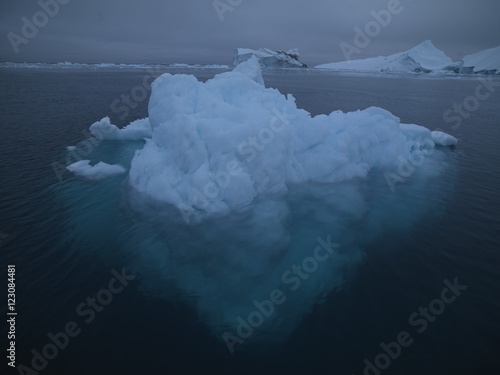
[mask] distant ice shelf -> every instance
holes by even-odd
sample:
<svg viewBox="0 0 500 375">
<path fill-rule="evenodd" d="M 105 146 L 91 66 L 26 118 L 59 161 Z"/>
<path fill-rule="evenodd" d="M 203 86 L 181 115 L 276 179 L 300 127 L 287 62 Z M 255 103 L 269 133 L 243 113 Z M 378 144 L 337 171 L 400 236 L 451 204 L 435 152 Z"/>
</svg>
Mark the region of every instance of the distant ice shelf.
<svg viewBox="0 0 500 375">
<path fill-rule="evenodd" d="M 158 68 L 193 69 L 229 69 L 229 65 L 218 65 L 188 64 L 182 64 L 178 63 L 172 64 L 132 64 L 100 63 L 83 63 L 61 62 L 57 63 L 25 62 L 0 62 L 0 69 L 10 69 L 14 68 L 17 69 L 87 69 L 91 70 L 112 69 L 154 69 Z"/>
</svg>

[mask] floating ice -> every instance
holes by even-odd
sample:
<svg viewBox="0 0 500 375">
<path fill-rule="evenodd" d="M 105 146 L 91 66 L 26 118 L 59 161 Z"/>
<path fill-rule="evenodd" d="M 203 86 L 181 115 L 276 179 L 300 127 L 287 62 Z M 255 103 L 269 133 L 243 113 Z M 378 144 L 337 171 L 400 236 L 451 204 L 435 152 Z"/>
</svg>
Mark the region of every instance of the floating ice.
<svg viewBox="0 0 500 375">
<path fill-rule="evenodd" d="M 454 137 L 450 135 L 443 132 L 437 131 L 433 131 L 431 134 L 432 140 L 437 144 L 443 146 L 453 146 L 457 144 L 458 140 Z"/>
<path fill-rule="evenodd" d="M 307 112 L 297 108 L 293 97 L 283 95 L 275 89 L 264 88 L 258 61 L 254 58 L 237 66 L 234 71 L 221 74 L 202 84 L 194 76 L 164 74 L 154 84 L 149 106 L 149 122 L 153 130 L 152 137 L 132 160 L 129 183 L 136 191 L 177 209 L 183 220 L 196 222 L 246 207 L 259 197 L 266 194 L 286 194 L 289 185 L 308 182 L 333 183 L 366 178 L 372 169 L 397 169 L 398 157 L 408 158 L 411 152 L 417 152 L 413 142 L 419 136 L 421 147 L 434 147 L 435 143 L 444 139 L 446 145 L 453 143 L 450 135 L 433 136 L 428 129 L 414 125 L 401 125 L 398 118 L 378 107 L 350 113 L 334 112 L 330 114 L 313 117 Z"/>
<path fill-rule="evenodd" d="M 67 169 L 76 175 L 91 180 L 100 180 L 117 175 L 125 173 L 126 169 L 120 165 L 112 165 L 101 162 L 91 167 L 89 160 L 82 160 L 67 166 Z"/>
<path fill-rule="evenodd" d="M 104 208 L 102 202 L 110 202 L 110 186 L 98 196 L 93 189 L 73 204 L 85 204 L 85 209 L 74 209 L 73 227 L 85 232 L 81 237 L 101 244 L 110 232 L 129 256 L 130 268 L 141 274 L 141 287 L 145 294 L 175 299 L 181 294 L 187 302 L 196 308 L 201 319 L 232 350 L 240 343 L 282 341 L 292 333 L 315 304 L 344 283 L 363 258 L 365 248 L 379 237 L 409 228 L 425 216 L 436 212 L 440 194 L 450 190 L 441 188 L 451 180 L 441 176 L 449 170 L 449 149 L 437 146 L 456 143 L 453 137 L 415 125 L 401 124 L 397 117 L 379 107 L 351 113 L 335 112 L 314 117 L 297 107 L 293 97 L 264 86 L 258 62 L 254 58 L 239 65 L 235 70 L 218 75 L 204 83 L 192 76 L 164 74 L 154 82 L 149 107 L 149 117 L 120 131 L 105 119 L 92 125 L 92 131 L 107 134 L 104 139 L 146 138 L 131 160 L 131 168 L 121 190 L 120 207 Z M 401 185 L 393 192 L 386 183 L 386 172 L 392 173 Z M 131 153 L 123 142 L 111 142 L 110 148 L 116 152 Z M 411 174 L 401 174 L 401 160 L 415 162 Z M 128 212 L 128 220 L 110 220 L 106 213 Z M 95 220 L 89 223 L 86 207 L 100 207 Z M 129 228 L 117 227 L 113 231 L 108 228 L 111 222 L 131 223 Z M 91 168 L 86 161 L 80 167 Z M 273 299 L 282 303 L 267 303 Z"/>
</svg>

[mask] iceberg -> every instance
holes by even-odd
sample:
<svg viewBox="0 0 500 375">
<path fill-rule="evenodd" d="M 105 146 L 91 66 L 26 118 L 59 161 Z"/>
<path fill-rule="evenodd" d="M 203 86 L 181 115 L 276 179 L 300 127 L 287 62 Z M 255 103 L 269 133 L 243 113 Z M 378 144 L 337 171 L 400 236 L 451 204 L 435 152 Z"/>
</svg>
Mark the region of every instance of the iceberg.
<svg viewBox="0 0 500 375">
<path fill-rule="evenodd" d="M 257 50 L 242 48 L 237 48 L 234 53 L 233 64 L 236 66 L 246 61 L 253 57 L 257 58 L 261 66 L 275 68 L 305 68 L 308 66 L 299 61 L 300 55 L 298 49 L 294 49 L 287 51 L 276 51 L 265 48 Z"/>
<path fill-rule="evenodd" d="M 500 74 L 500 46 L 497 47 L 481 51 L 464 57 L 461 62 L 454 65 L 449 69 L 461 74 Z"/>
<path fill-rule="evenodd" d="M 410 228 L 424 217 L 437 211 L 438 197 L 451 189 L 442 187 L 453 179 L 441 177 L 451 171 L 449 146 L 458 142 L 452 136 L 412 124 L 402 124 L 398 118 L 386 110 L 374 107 L 349 113 L 339 111 L 317 116 L 297 107 L 294 97 L 265 86 L 257 58 L 253 57 L 234 68 L 202 83 L 192 75 L 164 74 L 153 83 L 147 118 L 126 128 L 149 128 L 145 142 L 103 142 L 98 146 L 132 155 L 128 175 L 112 180 L 100 194 L 91 189 L 82 200 L 68 188 L 62 190 L 78 207 L 70 211 L 72 228 L 78 228 L 78 236 L 99 245 L 111 232 L 114 241 L 119 241 L 131 269 L 141 275 L 141 291 L 150 296 L 180 300 L 190 305 L 215 336 L 232 352 L 244 343 L 266 344 L 284 341 L 315 306 L 351 278 L 364 257 L 366 248 L 377 239 Z M 125 138 L 106 118 L 91 126 L 93 131 L 108 131 L 110 139 L 131 139 L 147 134 L 124 129 Z M 387 184 L 385 173 L 397 174 L 407 179 L 393 193 Z M 411 175 L 401 170 L 401 160 L 409 160 L 416 166 Z M 117 204 L 106 211 L 102 203 L 114 200 Z M 96 216 L 89 213 L 87 207 L 100 208 Z M 132 153 L 124 144 L 138 146 Z M 120 211 L 127 215 L 126 219 L 116 217 Z M 110 231 L 109 224 L 117 222 L 117 227 Z M 88 162 L 76 167 L 88 168 Z M 100 148 L 99 155 L 108 155 Z"/>
<path fill-rule="evenodd" d="M 155 81 L 149 105 L 149 122 L 152 129 L 152 137 L 132 160 L 129 183 L 136 191 L 162 203 L 176 207 L 182 215 L 196 221 L 228 213 L 249 205 L 263 194 L 286 193 L 288 185 L 307 182 L 322 183 L 334 183 L 365 177 L 374 169 L 388 169 L 396 167 L 398 156 L 409 157 L 414 145 L 414 138 L 407 136 L 416 127 L 412 125 L 401 126 L 398 118 L 383 109 L 372 108 L 352 113 L 334 112 L 329 115 L 312 117 L 309 113 L 296 107 L 295 100 L 291 95 L 285 96 L 274 89 L 265 88 L 258 63 L 255 57 L 230 72 L 223 73 L 204 83 L 191 76 L 165 74 Z M 421 147 L 434 147 L 442 137 L 433 137 L 433 132 L 419 126 L 418 136 L 422 139 Z M 449 135 L 446 144 L 457 142 Z"/>
<path fill-rule="evenodd" d="M 405 52 L 395 54 L 388 56 L 382 56 L 371 58 L 345 61 L 319 65 L 315 68 L 322 69 L 345 70 L 367 72 L 393 72 L 416 73 L 428 73 L 440 71 L 453 64 L 452 59 L 446 56 L 444 52 L 436 48 L 430 40 L 428 40 Z"/>
</svg>

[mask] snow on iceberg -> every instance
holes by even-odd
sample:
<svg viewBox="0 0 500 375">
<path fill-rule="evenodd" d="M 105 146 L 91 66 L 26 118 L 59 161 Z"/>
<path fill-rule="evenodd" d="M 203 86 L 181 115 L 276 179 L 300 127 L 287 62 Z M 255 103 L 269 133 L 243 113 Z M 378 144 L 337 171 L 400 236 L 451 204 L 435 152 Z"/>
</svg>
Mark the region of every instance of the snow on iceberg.
<svg viewBox="0 0 500 375">
<path fill-rule="evenodd" d="M 85 200 L 75 198 L 74 205 L 85 204 L 85 208 L 70 210 L 73 217 L 70 221 L 86 240 L 94 238 L 99 245 L 107 233 L 113 233 L 113 240 L 118 240 L 130 263 L 128 267 L 141 275 L 141 290 L 149 295 L 170 299 L 181 298 L 192 306 L 214 334 L 233 351 L 235 343 L 266 343 L 283 341 L 296 329 L 315 304 L 343 285 L 363 259 L 365 249 L 378 238 L 409 228 L 425 216 L 436 212 L 439 196 L 450 190 L 442 186 L 453 182 L 441 176 L 450 170 L 448 149 L 436 145 L 456 142 L 449 135 L 434 133 L 423 127 L 400 123 L 399 119 L 379 107 L 351 113 L 335 112 L 314 117 L 297 107 L 293 97 L 264 86 L 257 58 L 252 58 L 232 71 L 220 74 L 204 83 L 189 75 L 163 75 L 154 82 L 149 107 L 151 134 L 134 154 L 128 176 L 121 188 L 120 210 L 112 206 L 111 212 L 127 212 L 128 220 L 114 220 L 129 227 L 109 230 L 102 202 L 110 202 L 92 191 Z M 402 160 L 420 160 L 411 177 L 393 193 L 387 184 L 384 172 L 398 173 Z M 89 226 L 87 207 L 100 207 L 95 220 Z M 267 301 L 282 292 L 281 303 L 270 306 Z M 111 142 L 115 153 L 125 142 Z M 111 127 L 106 119 L 93 128 Z M 299 279 L 297 267 L 307 274 Z"/>
<path fill-rule="evenodd" d="M 436 48 L 430 40 L 428 40 L 405 52 L 395 54 L 388 56 L 381 56 L 373 58 L 354 60 L 318 65 L 316 68 L 324 69 L 345 70 L 350 70 L 368 72 L 400 72 L 423 73 L 428 73 L 442 70 L 454 62 L 440 50 Z"/>
<path fill-rule="evenodd" d="M 458 72 L 464 74 L 500 74 L 500 46 L 497 47 L 481 51 L 464 57 L 462 61 L 457 64 Z"/>
<path fill-rule="evenodd" d="M 151 131 L 151 127 L 148 119 L 142 119 L 134 121 L 125 127 L 120 129 L 115 125 L 111 124 L 109 117 L 106 117 L 91 125 L 89 130 L 97 139 L 104 140 L 141 140 L 147 138 L 151 138 L 152 134 Z"/>
<path fill-rule="evenodd" d="M 90 165 L 90 160 L 82 160 L 67 166 L 68 170 L 73 173 L 77 176 L 96 181 L 105 179 L 114 176 L 122 174 L 126 172 L 126 170 L 123 166 L 119 165 L 112 165 L 102 162 L 100 162 L 93 166 Z"/>
<path fill-rule="evenodd" d="M 247 61 L 253 57 L 257 58 L 261 66 L 265 67 L 288 68 L 304 68 L 308 66 L 299 61 L 299 57 L 300 57 L 298 49 L 294 49 L 287 51 L 276 51 L 265 48 L 257 50 L 242 48 L 237 48 L 234 53 L 233 64 L 236 66 L 243 62 Z"/>
</svg>

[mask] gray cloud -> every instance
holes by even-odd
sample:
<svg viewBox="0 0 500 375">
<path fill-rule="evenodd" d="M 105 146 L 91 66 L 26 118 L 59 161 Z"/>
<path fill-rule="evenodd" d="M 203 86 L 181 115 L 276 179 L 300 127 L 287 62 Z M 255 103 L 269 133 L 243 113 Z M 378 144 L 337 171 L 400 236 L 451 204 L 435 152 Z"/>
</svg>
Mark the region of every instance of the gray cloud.
<svg viewBox="0 0 500 375">
<path fill-rule="evenodd" d="M 21 16 L 30 19 L 41 9 L 36 1 L 2 0 L 0 7 L 0 60 L 4 61 L 81 62 L 172 63 L 176 62 L 229 64 L 232 60 L 232 51 L 237 47 L 286 49 L 300 48 L 303 62 L 312 65 L 345 59 L 339 46 L 342 41 L 353 44 L 354 27 L 364 27 L 372 18 L 369 11 L 386 9 L 390 0 L 244 0 L 230 12 L 225 13 L 223 23 L 215 11 L 212 0 L 84 0 L 70 0 L 67 5 L 61 5 L 58 13 L 27 43 L 19 45 L 19 54 L 15 53 L 7 36 L 10 31 L 21 35 Z M 393 18 L 391 22 L 355 59 L 399 52 L 410 48 L 429 38 L 453 59 L 459 60 L 463 55 L 500 45 L 500 24 L 497 19 L 500 12 L 500 3 L 496 0 L 400 0 L 404 10 Z M 227 3 L 236 0 L 220 0 Z"/>
</svg>

